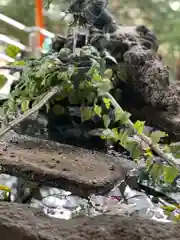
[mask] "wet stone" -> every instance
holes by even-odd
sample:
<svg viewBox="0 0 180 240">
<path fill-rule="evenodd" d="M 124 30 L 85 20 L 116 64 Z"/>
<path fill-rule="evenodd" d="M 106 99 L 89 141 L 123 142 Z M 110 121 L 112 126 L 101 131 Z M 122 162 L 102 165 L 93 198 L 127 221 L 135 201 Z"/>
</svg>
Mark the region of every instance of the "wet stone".
<svg viewBox="0 0 180 240">
<path fill-rule="evenodd" d="M 32 181 L 37 182 L 38 184 L 61 188 L 65 189 L 79 196 L 87 196 L 93 193 L 101 193 L 106 192 L 112 188 L 114 184 L 124 178 L 127 171 L 133 168 L 128 162 L 129 161 L 112 156 L 97 152 L 72 146 L 57 143 L 35 138 L 26 138 L 20 137 L 19 139 L 6 143 L 0 142 L 0 163 L 4 171 L 1 172 L 23 178 Z M 6 145 L 6 152 L 2 151 Z"/>
</svg>

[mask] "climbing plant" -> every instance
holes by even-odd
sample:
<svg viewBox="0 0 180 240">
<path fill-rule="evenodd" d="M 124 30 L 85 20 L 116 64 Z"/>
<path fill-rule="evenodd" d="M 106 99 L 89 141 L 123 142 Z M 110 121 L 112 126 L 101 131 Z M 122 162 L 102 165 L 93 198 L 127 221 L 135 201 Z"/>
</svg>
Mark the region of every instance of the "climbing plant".
<svg viewBox="0 0 180 240">
<path fill-rule="evenodd" d="M 4 126 L 0 131 L 1 138 L 8 130 L 45 105 L 47 112 L 52 106 L 53 101 L 68 98 L 69 105 L 79 105 L 81 121 L 85 122 L 98 117 L 103 123 L 102 128 L 98 128 L 94 134 L 106 140 L 110 140 L 119 144 L 128 151 L 133 159 L 137 162 L 143 157 L 146 163 L 146 171 L 152 181 L 162 185 L 172 184 L 179 174 L 179 167 L 175 164 L 173 155 L 169 153 L 171 151 L 170 147 L 164 149 L 160 147 L 159 142 L 162 137 L 167 135 L 163 132 L 159 131 L 153 132 L 148 138 L 144 133 L 144 122 L 140 121 L 132 123 L 130 119 L 131 114 L 123 110 L 113 97 L 109 92 L 113 87 L 113 71 L 112 67 L 107 67 L 107 61 L 111 61 L 113 66 L 117 64 L 116 60 L 105 51 L 101 53 L 94 47 L 90 45 L 86 45 L 80 49 L 78 48 L 73 49 L 63 48 L 58 52 L 50 52 L 38 59 L 30 59 L 24 64 L 22 75 L 18 83 L 15 88 L 11 93 L 9 98 L 4 105 L 5 116 L 9 116 L 4 121 Z M 59 105 L 54 109 L 59 116 L 66 112 L 66 107 Z M 0 75 L 0 85 L 2 88 L 6 81 L 5 77 Z M 162 160 L 155 161 L 154 154 L 159 156 Z M 9 119 L 16 119 L 9 123 Z"/>
<path fill-rule="evenodd" d="M 100 46 L 96 48 L 85 40 L 83 46 L 78 47 L 77 30 L 79 24 L 85 27 L 92 25 L 106 32 L 109 28 L 111 23 L 111 30 L 114 29 L 115 22 L 109 13 L 105 10 L 107 1 L 100 1 L 95 4 L 91 1 L 84 2 L 80 1 L 74 1 L 68 11 L 74 16 L 74 20 L 71 25 L 73 32 L 71 44 L 65 44 L 56 51 L 53 50 L 37 59 L 30 59 L 25 61 L 20 79 L 18 83 L 3 106 L 6 118 L 3 122 L 0 132 L 0 137 L 16 125 L 35 112 L 40 110 L 45 105 L 47 113 L 52 108 L 55 113 L 60 117 L 67 112 L 67 105 L 75 105 L 80 107 L 80 118 L 82 122 L 86 122 L 91 121 L 95 123 L 97 119 L 102 123 L 100 129 L 99 127 L 91 133 L 107 141 L 111 141 L 119 144 L 130 153 L 131 157 L 138 163 L 142 158 L 145 160 L 145 171 L 151 181 L 164 186 L 172 185 L 179 175 L 180 167 L 175 163 L 175 159 L 171 151 L 172 146 L 161 146 L 159 143 L 162 137 L 166 136 L 166 133 L 159 131 L 154 132 L 149 136 L 144 135 L 144 128 L 145 122 L 137 121 L 134 123 L 130 120 L 131 114 L 123 110 L 114 97 L 110 94 L 110 90 L 114 87 L 114 69 L 118 69 L 118 75 L 124 76 L 119 79 L 127 80 L 122 67 L 121 69 L 117 61 L 103 46 L 103 41 L 107 41 L 108 35 L 101 39 Z M 19 51 L 10 47 L 5 51 L 12 57 Z M 3 87 L 6 82 L 6 78 L 0 75 L 0 87 Z M 54 101 L 59 101 L 59 105 L 54 105 Z M 66 100 L 68 104 L 64 105 L 62 100 Z M 23 65 L 22 60 L 21 63 L 16 62 L 16 65 Z M 150 33 L 150 38 L 155 38 Z M 158 161 L 154 156 L 159 156 Z M 52 1 L 48 1 L 47 9 L 50 2 Z M 146 33 L 148 31 L 143 27 Z"/>
</svg>

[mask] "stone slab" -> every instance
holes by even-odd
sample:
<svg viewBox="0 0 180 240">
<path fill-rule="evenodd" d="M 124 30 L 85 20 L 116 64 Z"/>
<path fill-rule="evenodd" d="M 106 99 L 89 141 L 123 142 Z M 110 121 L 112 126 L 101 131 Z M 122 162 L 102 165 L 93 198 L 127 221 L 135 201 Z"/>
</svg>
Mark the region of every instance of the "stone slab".
<svg viewBox="0 0 180 240">
<path fill-rule="evenodd" d="M 8 240 L 80 240 L 99 240 L 97 239 L 106 240 L 176 240 L 180 240 L 179 224 L 163 223 L 137 217 L 130 217 L 110 215 L 101 215 L 93 218 L 81 217 L 75 218 L 71 220 L 62 220 L 46 217 L 37 209 L 28 208 L 26 205 L 19 205 L 15 203 L 0 202 L 0 227 L 1 239 Z"/>
<path fill-rule="evenodd" d="M 91 193 L 103 192 L 111 189 L 115 183 L 123 179 L 127 171 L 133 167 L 127 162 L 129 161 L 123 159 L 120 165 L 116 158 L 102 153 L 76 147 L 34 138 L 26 138 L 21 138 L 8 142 L 0 142 L 0 160 L 1 172 L 16 176 L 18 176 L 37 183 L 50 186 L 62 188 L 70 191 L 77 195 L 83 196 L 87 196 Z"/>
</svg>

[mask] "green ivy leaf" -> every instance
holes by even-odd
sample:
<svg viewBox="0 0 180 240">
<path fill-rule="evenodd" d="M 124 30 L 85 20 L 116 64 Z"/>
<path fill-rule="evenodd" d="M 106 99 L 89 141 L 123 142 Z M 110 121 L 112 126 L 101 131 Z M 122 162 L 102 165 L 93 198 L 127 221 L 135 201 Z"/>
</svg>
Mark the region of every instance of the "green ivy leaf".
<svg viewBox="0 0 180 240">
<path fill-rule="evenodd" d="M 171 153 L 172 153 L 175 158 L 179 158 L 180 154 L 180 144 L 178 141 L 177 143 L 173 143 L 169 145 L 169 149 Z"/>
<path fill-rule="evenodd" d="M 15 112 L 17 110 L 16 106 L 17 108 L 16 103 L 14 100 L 9 99 L 7 103 L 8 104 L 8 108 L 13 112 Z"/>
<path fill-rule="evenodd" d="M 45 76 L 48 72 L 49 71 L 48 67 L 49 63 L 47 62 L 44 63 L 40 65 L 42 66 L 39 66 L 39 69 L 36 73 L 36 78 L 45 78 L 43 79 L 41 84 L 43 85 L 41 86 L 44 86 L 46 82 Z"/>
<path fill-rule="evenodd" d="M 112 69 L 108 69 L 106 70 L 105 70 L 104 74 L 104 78 L 106 78 L 111 79 L 113 74 L 113 73 Z"/>
<path fill-rule="evenodd" d="M 130 154 L 133 159 L 137 161 L 138 160 L 139 160 L 141 156 L 141 152 L 138 146 L 135 145 L 133 149 L 130 153 Z"/>
<path fill-rule="evenodd" d="M 108 127 L 111 121 L 108 115 L 104 115 L 103 118 L 105 128 L 109 128 Z"/>
<path fill-rule="evenodd" d="M 159 142 L 162 137 L 164 137 L 168 135 L 164 132 L 160 131 L 155 131 L 151 133 L 150 137 L 153 143 L 154 144 L 160 143 Z"/>
<path fill-rule="evenodd" d="M 150 149 L 149 147 L 145 149 L 145 154 L 144 155 L 148 157 L 153 157 L 153 152 L 152 154 L 151 147 Z"/>
<path fill-rule="evenodd" d="M 102 81 L 102 77 L 97 73 L 96 72 L 93 76 L 93 81 L 101 82 Z"/>
<path fill-rule="evenodd" d="M 101 139 L 111 139 L 115 140 L 115 134 L 113 130 L 109 129 L 106 129 L 102 131 Z M 118 134 L 116 135 L 117 137 L 118 139 Z"/>
<path fill-rule="evenodd" d="M 129 122 L 129 118 L 131 115 L 131 114 L 125 111 L 121 111 L 120 109 L 115 109 L 115 122 L 116 122 L 120 121 L 122 125 L 123 124 L 128 124 Z"/>
<path fill-rule="evenodd" d="M 119 140 L 122 146 L 126 146 L 126 144 L 128 137 L 128 131 L 123 129 L 122 128 L 119 132 L 118 137 L 119 135 Z"/>
<path fill-rule="evenodd" d="M 164 205 L 162 206 L 161 207 L 161 208 L 169 212 L 172 212 L 177 209 L 176 206 L 172 205 L 166 205 L 168 206 Z"/>
<path fill-rule="evenodd" d="M 100 117 L 101 117 L 102 109 L 100 106 L 96 105 L 94 107 L 94 112 Z"/>
<path fill-rule="evenodd" d="M 144 128 L 145 122 L 139 121 L 140 120 L 136 121 L 133 125 L 136 130 L 138 134 L 142 134 L 144 130 Z"/>
<path fill-rule="evenodd" d="M 107 109 L 109 109 L 111 104 L 111 100 L 108 98 L 103 98 L 103 101 Z"/>
<path fill-rule="evenodd" d="M 115 109 L 115 122 L 120 121 L 122 117 L 124 112 L 119 109 Z"/>
<path fill-rule="evenodd" d="M 123 125 L 129 124 L 129 117 L 132 115 L 130 113 L 126 112 L 125 111 L 121 119 L 120 120 L 121 124 L 125 124 Z"/>
<path fill-rule="evenodd" d="M 164 146 L 163 144 L 163 151 L 166 153 L 171 153 L 171 150 L 169 145 L 165 144 Z M 180 151 L 180 148 L 179 149 Z"/>
<path fill-rule="evenodd" d="M 20 48 L 19 48 L 16 46 L 9 44 L 5 50 L 6 55 L 7 55 L 12 58 L 16 58 L 17 54 L 21 51 Z"/>
<path fill-rule="evenodd" d="M 21 107 L 22 112 L 27 112 L 25 111 L 29 110 L 29 106 L 30 100 L 24 100 L 23 102 L 22 100 Z"/>
<path fill-rule="evenodd" d="M 13 61 L 15 62 L 11 63 L 11 66 L 25 66 L 26 64 L 26 62 L 22 60 L 18 60 L 20 61 Z"/>
<path fill-rule="evenodd" d="M 0 89 L 2 89 L 8 80 L 4 75 L 0 75 Z"/>
<path fill-rule="evenodd" d="M 128 140 L 128 135 L 127 138 L 125 146 L 126 150 L 128 150 L 132 158 L 136 160 L 140 158 L 141 154 L 141 151 L 137 142 L 132 140 Z"/>
<path fill-rule="evenodd" d="M 114 137 L 115 138 L 113 138 L 116 143 L 119 139 L 119 133 L 117 128 L 113 128 L 112 130 Z"/>
<path fill-rule="evenodd" d="M 155 163 L 152 167 L 150 171 L 150 175 L 151 175 L 153 181 L 158 182 L 160 176 L 162 176 L 164 172 L 163 167 L 163 165 L 158 163 Z"/>
<path fill-rule="evenodd" d="M 100 96 L 107 92 L 109 92 L 112 88 L 113 87 L 112 82 L 108 79 L 104 79 L 100 82 L 98 82 L 94 83 L 93 81 L 93 86 L 98 89 L 99 95 Z"/>
<path fill-rule="evenodd" d="M 179 174 L 177 169 L 173 167 L 169 166 L 165 166 L 167 165 L 163 166 L 163 173 L 165 182 L 170 183 L 172 183 L 174 180 Z"/>
<path fill-rule="evenodd" d="M 82 122 L 87 121 L 91 119 L 92 119 L 92 118 L 94 115 L 93 111 L 91 107 L 82 107 L 80 108 L 81 114 L 81 120 Z"/>
<path fill-rule="evenodd" d="M 153 156 L 149 156 L 146 161 L 146 168 L 148 172 L 153 163 Z"/>
<path fill-rule="evenodd" d="M 93 80 L 94 75 L 95 76 L 100 74 L 97 72 L 98 67 L 99 69 L 99 64 L 96 60 L 92 59 L 91 58 L 92 63 L 91 67 L 86 74 L 87 76 L 91 76 Z"/>
</svg>

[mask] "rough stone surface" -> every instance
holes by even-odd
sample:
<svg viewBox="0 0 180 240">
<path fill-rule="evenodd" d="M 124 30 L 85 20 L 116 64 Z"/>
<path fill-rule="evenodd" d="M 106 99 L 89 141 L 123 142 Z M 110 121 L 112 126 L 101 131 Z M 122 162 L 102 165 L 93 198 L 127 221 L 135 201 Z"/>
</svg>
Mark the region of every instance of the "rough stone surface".
<svg viewBox="0 0 180 240">
<path fill-rule="evenodd" d="M 87 7 L 87 1 L 81 0 L 82 4 L 79 4 L 79 0 L 75 0 L 71 6 L 72 13 L 83 13 L 84 22 L 91 22 L 92 26 L 88 35 L 83 37 L 81 33 L 77 34 L 77 44 L 80 48 L 86 44 L 84 39 L 88 39 L 88 42 L 102 52 L 106 49 L 117 61 L 119 65 L 113 68 L 114 74 L 112 80 L 113 86 L 111 93 L 123 109 L 131 113 L 134 120 L 141 120 L 168 133 L 170 141 L 180 141 L 180 97 L 179 88 L 171 83 L 169 73 L 169 67 L 166 66 L 162 58 L 157 52 L 159 45 L 155 34 L 144 25 L 134 26 L 119 25 L 116 23 L 108 10 L 103 8 L 101 16 L 96 16 L 98 7 L 91 1 L 88 2 L 88 8 Z M 65 46 L 72 48 L 73 42 L 73 35 L 67 37 L 67 39 L 58 38 L 53 44 L 53 49 L 58 52 Z M 95 14 L 89 14 L 85 12 L 90 9 Z M 109 34 L 108 38 L 105 33 L 105 29 Z M 140 114 L 143 110 L 145 115 Z"/>
<path fill-rule="evenodd" d="M 20 138 L 7 143 L 0 142 L 0 158 L 1 172 L 20 177 L 22 177 L 28 180 L 41 184 L 62 188 L 71 191 L 77 195 L 86 196 L 91 193 L 107 191 L 110 190 L 117 181 L 124 179 L 126 172 L 133 167 L 126 161 L 122 159 L 122 165 L 115 162 L 116 158 L 99 152 L 95 152 L 85 149 L 56 143 L 34 138 L 19 139 Z"/>
<path fill-rule="evenodd" d="M 112 240 L 162 240 L 166 239 L 171 240 L 179 240 L 180 238 L 179 225 L 174 224 L 160 223 L 150 220 L 137 217 L 131 217 L 103 215 L 89 219 L 86 217 L 81 217 L 70 220 L 60 220 L 48 218 L 35 209 L 29 209 L 26 205 L 10 204 L 1 202 L 0 207 L 0 225 L 1 239 L 12 240 L 58 240 Z"/>
<path fill-rule="evenodd" d="M 0 205 L 0 225 L 1 239 L 8 240 L 12 239 L 17 240 L 45 240 L 49 239 L 50 240 L 60 239 L 59 240 L 63 239 L 64 232 L 67 236 L 67 229 L 73 227 L 77 221 L 69 221 L 67 225 L 67 221 L 52 219 L 47 217 L 38 210 L 36 209 L 30 209 L 27 205 L 10 204 L 3 201 Z M 78 219 L 77 222 L 78 224 Z"/>
</svg>

